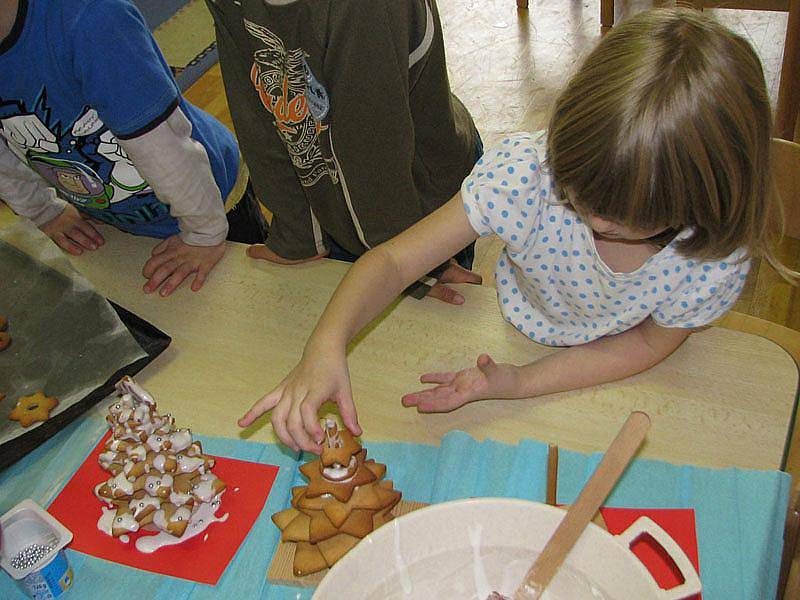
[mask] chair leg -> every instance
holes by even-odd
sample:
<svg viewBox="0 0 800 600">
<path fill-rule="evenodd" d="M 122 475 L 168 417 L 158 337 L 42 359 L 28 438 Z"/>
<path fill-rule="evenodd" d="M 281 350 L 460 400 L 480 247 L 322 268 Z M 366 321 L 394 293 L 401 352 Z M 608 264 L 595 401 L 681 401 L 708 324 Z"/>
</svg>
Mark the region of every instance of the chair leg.
<svg viewBox="0 0 800 600">
<path fill-rule="evenodd" d="M 775 121 L 775 136 L 787 140 L 792 140 L 800 111 L 800 0 L 791 0 L 790 5 L 781 71 Z"/>
<path fill-rule="evenodd" d="M 606 31 L 614 26 L 614 0 L 601 0 L 601 4 L 600 6 L 601 10 L 600 19 L 602 30 Z"/>
</svg>

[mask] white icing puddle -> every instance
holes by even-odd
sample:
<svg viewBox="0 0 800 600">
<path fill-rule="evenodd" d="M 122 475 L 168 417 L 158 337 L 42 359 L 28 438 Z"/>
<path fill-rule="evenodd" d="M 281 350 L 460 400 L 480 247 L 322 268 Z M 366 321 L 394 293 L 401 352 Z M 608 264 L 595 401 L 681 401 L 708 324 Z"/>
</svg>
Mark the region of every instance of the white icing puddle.
<svg viewBox="0 0 800 600">
<path fill-rule="evenodd" d="M 222 517 L 218 517 L 214 514 L 220 507 L 220 503 L 216 501 L 214 502 L 201 504 L 197 510 L 192 514 L 185 532 L 181 537 L 176 537 L 166 532 L 162 531 L 155 535 L 141 537 L 136 540 L 135 545 L 137 550 L 144 553 L 151 553 L 163 547 L 179 544 L 204 532 L 207 527 L 215 522 L 225 522 L 230 514 L 226 513 Z"/>
<path fill-rule="evenodd" d="M 362 596 L 366 600 L 410 600 L 442 598 L 457 598 L 461 600 L 486 600 L 489 591 L 496 591 L 511 598 L 515 589 L 534 560 L 535 553 L 516 548 L 504 547 L 481 548 L 478 555 L 474 547 L 428 556 L 421 560 L 405 563 L 401 560 L 395 563 L 395 571 Z M 563 565 L 541 598 L 545 600 L 613 600 L 581 573 Z M 480 540 L 480 532 L 473 533 L 473 542 Z"/>
</svg>

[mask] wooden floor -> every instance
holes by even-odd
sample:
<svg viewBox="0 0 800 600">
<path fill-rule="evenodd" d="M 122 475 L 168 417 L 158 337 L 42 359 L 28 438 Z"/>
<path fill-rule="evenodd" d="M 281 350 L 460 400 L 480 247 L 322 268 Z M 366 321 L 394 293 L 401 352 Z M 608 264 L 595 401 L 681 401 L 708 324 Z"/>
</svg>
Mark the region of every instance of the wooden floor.
<svg viewBox="0 0 800 600">
<path fill-rule="evenodd" d="M 451 83 L 455 92 L 471 111 L 486 144 L 491 145 L 510 132 L 541 129 L 546 125 L 548 112 L 558 92 L 579 60 L 600 39 L 599 0 L 545 0 L 531 1 L 529 10 L 517 10 L 514 0 L 438 0 L 443 25 Z M 736 310 L 800 331 L 800 288 L 785 283 L 770 267 L 756 264 Z M 733 10 L 714 10 L 711 14 L 750 39 L 764 64 L 768 87 L 774 103 L 786 24 L 785 13 Z M 232 128 L 218 64 L 185 93 L 190 100 Z M 498 240 L 492 237 L 481 239 L 476 250 L 475 270 L 482 274 L 487 285 L 493 285 L 496 261 L 501 248 Z M 779 255 L 786 265 L 800 270 L 800 240 L 785 240 L 781 245 Z M 617 1 L 619 20 L 627 13 L 649 7 L 653 2 L 641 1 Z"/>
</svg>

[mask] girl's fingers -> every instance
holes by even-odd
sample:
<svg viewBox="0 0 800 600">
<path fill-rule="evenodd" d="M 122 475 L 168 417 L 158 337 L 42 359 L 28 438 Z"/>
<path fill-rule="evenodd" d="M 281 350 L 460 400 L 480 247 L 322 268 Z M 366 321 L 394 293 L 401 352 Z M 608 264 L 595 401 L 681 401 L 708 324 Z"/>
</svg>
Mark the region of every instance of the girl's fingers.
<svg viewBox="0 0 800 600">
<path fill-rule="evenodd" d="M 295 451 L 301 450 L 286 427 L 289 408 L 284 404 L 278 403 L 271 415 L 271 422 L 275 433 L 280 441 Z"/>
<path fill-rule="evenodd" d="M 300 409 L 301 418 L 306 432 L 318 447 L 321 443 L 325 434 L 319 424 L 318 407 L 309 402 L 303 402 Z"/>
<path fill-rule="evenodd" d="M 437 372 L 433 373 L 427 373 L 420 376 L 420 383 L 426 383 L 447 384 L 452 383 L 457 374 L 456 372 Z"/>
<path fill-rule="evenodd" d="M 357 414 L 350 389 L 345 392 L 343 392 L 337 400 L 337 405 L 344 424 L 350 431 L 353 435 L 358 436 L 362 434 L 362 430 L 358 422 Z"/>
<path fill-rule="evenodd" d="M 246 414 L 240 418 L 237 422 L 240 427 L 246 427 L 253 423 L 261 415 L 275 407 L 281 396 L 280 391 L 276 390 L 264 396 L 252 406 Z"/>
<path fill-rule="evenodd" d="M 314 401 L 306 394 L 299 402 L 295 401 L 289 411 L 286 421 L 286 427 L 296 446 L 305 451 L 312 452 L 319 454 L 320 450 L 319 446 L 311 437 L 306 430 L 300 408 L 303 403 L 307 403 L 314 407 Z"/>
</svg>

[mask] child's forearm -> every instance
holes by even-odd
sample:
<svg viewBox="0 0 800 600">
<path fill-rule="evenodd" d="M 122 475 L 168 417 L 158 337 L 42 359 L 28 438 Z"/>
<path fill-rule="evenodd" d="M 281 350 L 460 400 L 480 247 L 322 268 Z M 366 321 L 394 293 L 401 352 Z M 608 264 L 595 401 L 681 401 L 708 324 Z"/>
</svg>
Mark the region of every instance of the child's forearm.
<svg viewBox="0 0 800 600">
<path fill-rule="evenodd" d="M 332 297 L 309 341 L 308 346 L 335 344 L 343 347 L 367 324 L 379 314 L 411 283 L 458 252 L 477 237 L 466 218 L 459 192 L 449 202 L 401 234 L 364 254 L 351 268 Z"/>
<path fill-rule="evenodd" d="M 8 148 L 4 142 L 0 141 L 0 196 L 16 214 L 29 218 L 38 226 L 43 225 L 60 215 L 66 206 L 66 202 L 56 196 L 54 188 L 48 186 L 42 178 L 19 160 Z"/>
<path fill-rule="evenodd" d="M 152 188 L 159 199 L 170 206 L 170 214 L 178 220 L 181 238 L 186 243 L 195 246 L 214 246 L 223 243 L 229 230 L 220 190 L 214 178 L 208 155 L 202 145 L 191 137 L 192 127 L 191 123 L 178 106 L 166 120 L 150 131 L 134 138 L 117 140 L 139 173 Z"/>
<path fill-rule="evenodd" d="M 355 335 L 397 297 L 406 286 L 402 282 L 393 258 L 380 246 L 363 255 L 350 269 L 335 292 L 308 341 L 307 346 L 313 347 L 318 345 L 344 348 Z"/>
<path fill-rule="evenodd" d="M 533 363 L 519 367 L 514 398 L 532 397 L 589 387 L 622 379 L 644 371 L 659 363 L 676 349 L 690 335 L 691 330 L 659 327 L 649 318 L 643 323 L 623 333 L 602 338 L 580 346 L 575 346 L 547 356 Z"/>
</svg>

